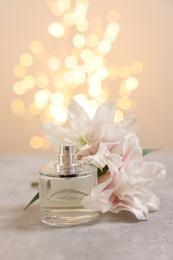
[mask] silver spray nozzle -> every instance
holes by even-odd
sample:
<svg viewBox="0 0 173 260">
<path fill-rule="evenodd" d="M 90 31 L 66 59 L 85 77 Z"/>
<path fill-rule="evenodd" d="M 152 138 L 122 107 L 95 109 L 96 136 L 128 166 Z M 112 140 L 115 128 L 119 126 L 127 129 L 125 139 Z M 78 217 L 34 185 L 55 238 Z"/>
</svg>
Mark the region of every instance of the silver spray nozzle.
<svg viewBox="0 0 173 260">
<path fill-rule="evenodd" d="M 60 145 L 59 148 L 59 164 L 62 165 L 67 165 L 74 164 L 76 160 L 75 150 L 75 146 L 73 145 Z"/>
</svg>

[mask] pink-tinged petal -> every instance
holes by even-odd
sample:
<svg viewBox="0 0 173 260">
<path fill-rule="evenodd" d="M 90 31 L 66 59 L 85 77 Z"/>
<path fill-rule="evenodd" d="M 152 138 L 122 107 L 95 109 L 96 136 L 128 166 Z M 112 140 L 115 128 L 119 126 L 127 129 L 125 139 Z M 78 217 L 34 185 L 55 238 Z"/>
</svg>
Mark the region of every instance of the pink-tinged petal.
<svg viewBox="0 0 173 260">
<path fill-rule="evenodd" d="M 144 207 L 140 209 L 131 207 L 128 207 L 128 205 L 124 205 L 123 203 L 120 203 L 117 205 L 113 208 L 112 207 L 110 211 L 114 213 L 118 213 L 122 211 L 127 211 L 133 213 L 135 215 L 137 219 L 142 220 L 147 220 L 149 216 L 149 213 L 147 207 Z"/>
<path fill-rule="evenodd" d="M 88 142 L 88 143 L 80 147 L 79 145 L 79 148 L 78 154 L 80 157 L 81 158 L 88 156 L 93 155 L 97 152 L 98 147 L 98 143 L 96 142 Z"/>
<path fill-rule="evenodd" d="M 73 143 L 73 138 L 72 138 L 70 130 L 66 128 L 58 126 L 56 123 L 52 122 L 46 122 L 42 124 L 43 127 L 43 131 L 45 135 L 48 139 L 54 146 L 57 150 L 58 145 L 62 144 Z"/>
<path fill-rule="evenodd" d="M 120 198 L 116 195 L 112 194 L 111 199 L 112 206 L 110 211 L 115 213 L 119 213 L 121 211 L 128 211 L 132 213 L 136 216 L 136 218 L 141 220 L 145 220 L 147 219 L 149 215 L 149 211 L 147 206 L 146 205 L 142 203 L 140 199 L 134 196 L 129 196 L 128 194 Z M 116 197 L 113 197 L 114 196 Z"/>
<path fill-rule="evenodd" d="M 153 184 L 157 181 L 163 180 L 166 174 L 166 172 L 165 168 L 162 164 L 155 162 L 143 162 L 140 176 L 138 178 L 138 182 L 143 186 L 151 186 Z"/>
<path fill-rule="evenodd" d="M 98 179 L 98 183 L 100 184 L 105 182 L 109 179 L 111 178 L 111 173 L 109 172 L 104 173 L 106 174 L 101 175 Z"/>
<path fill-rule="evenodd" d="M 100 212 L 104 213 L 110 210 L 111 204 L 109 200 L 109 196 L 110 197 L 113 190 L 104 190 L 103 192 L 99 193 L 98 193 L 93 189 L 92 195 L 84 197 L 81 203 L 82 203 L 83 206 L 88 209 L 93 210 L 102 211 Z"/>
<path fill-rule="evenodd" d="M 142 150 L 140 146 L 139 145 L 139 141 L 137 137 L 133 137 L 129 135 L 124 138 L 123 147 L 123 151 L 122 160 L 125 165 L 127 172 L 128 172 L 134 167 L 136 163 L 138 163 L 142 161 Z"/>
<path fill-rule="evenodd" d="M 81 135 L 81 133 L 85 133 L 88 128 L 87 126 L 90 121 L 90 119 L 88 115 L 84 110 L 75 100 L 71 100 L 71 101 L 68 107 L 68 115 L 70 120 L 71 126 L 71 128 Z"/>
</svg>

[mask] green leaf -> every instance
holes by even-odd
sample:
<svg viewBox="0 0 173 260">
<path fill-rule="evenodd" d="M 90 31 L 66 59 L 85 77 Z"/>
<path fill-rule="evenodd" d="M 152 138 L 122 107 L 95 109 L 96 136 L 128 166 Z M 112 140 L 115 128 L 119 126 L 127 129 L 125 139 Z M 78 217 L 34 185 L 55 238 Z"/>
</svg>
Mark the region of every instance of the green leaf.
<svg viewBox="0 0 173 260">
<path fill-rule="evenodd" d="M 104 174 L 108 171 L 108 166 L 106 165 L 102 170 L 98 168 L 97 170 L 98 176 L 99 177 Z"/>
<path fill-rule="evenodd" d="M 27 205 L 24 209 L 25 210 L 26 209 L 33 203 L 37 200 L 39 199 L 39 191 Z"/>
<path fill-rule="evenodd" d="M 154 149 L 143 149 L 143 156 L 144 156 L 152 152 L 159 150 L 161 148 L 156 148 Z"/>
</svg>

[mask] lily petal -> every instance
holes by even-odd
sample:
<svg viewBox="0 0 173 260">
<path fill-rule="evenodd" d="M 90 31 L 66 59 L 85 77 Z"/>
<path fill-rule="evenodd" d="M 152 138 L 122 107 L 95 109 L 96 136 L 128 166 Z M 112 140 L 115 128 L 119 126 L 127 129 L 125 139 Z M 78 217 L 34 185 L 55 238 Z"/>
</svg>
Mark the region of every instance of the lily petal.
<svg viewBox="0 0 173 260">
<path fill-rule="evenodd" d="M 129 172 L 130 170 L 135 164 L 140 162 L 141 160 L 142 162 L 142 150 L 140 146 L 139 145 L 139 141 L 137 137 L 135 136 L 133 137 L 129 135 L 128 135 L 124 138 L 123 147 L 123 153 L 122 160 L 126 166 L 126 170 Z"/>
<path fill-rule="evenodd" d="M 84 110 L 75 100 L 71 100 L 71 101 L 68 107 L 68 115 L 70 120 L 71 128 L 77 132 L 81 133 L 79 134 L 86 132 L 86 127 L 90 120 L 90 119 L 88 115 Z"/>
<path fill-rule="evenodd" d="M 131 116 L 129 117 L 128 117 L 123 120 L 119 123 L 119 125 L 121 128 L 126 130 L 126 134 L 127 134 L 136 130 L 138 121 L 138 117 L 136 116 Z"/>
<path fill-rule="evenodd" d="M 91 140 L 95 140 L 100 139 L 105 135 L 105 131 L 111 123 L 113 123 L 114 118 L 115 114 L 115 103 L 113 102 L 104 102 L 97 110 L 93 119 L 91 123 L 92 124 L 90 130 L 90 135 L 89 135 Z"/>
<path fill-rule="evenodd" d="M 46 122 L 42 124 L 43 128 L 43 131 L 45 135 L 52 144 L 54 145 L 55 149 L 57 149 L 58 145 L 64 144 L 71 143 L 73 142 L 73 138 L 72 138 L 70 130 L 66 128 L 58 126 L 56 123 L 52 122 Z"/>
</svg>

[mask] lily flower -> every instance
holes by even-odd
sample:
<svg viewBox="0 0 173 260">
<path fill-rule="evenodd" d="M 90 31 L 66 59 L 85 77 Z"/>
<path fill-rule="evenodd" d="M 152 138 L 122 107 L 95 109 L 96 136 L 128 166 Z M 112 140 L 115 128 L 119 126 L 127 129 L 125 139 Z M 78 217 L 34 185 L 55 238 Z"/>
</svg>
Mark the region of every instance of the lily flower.
<svg viewBox="0 0 173 260">
<path fill-rule="evenodd" d="M 123 210 L 129 211 L 133 213 L 137 218 L 143 220 L 148 218 L 150 211 L 154 211 L 158 209 L 159 205 L 159 199 L 151 192 L 150 187 L 157 180 L 162 180 L 165 175 L 165 171 L 164 167 L 160 164 L 155 162 L 154 163 L 148 162 L 143 162 L 142 150 L 139 145 L 139 141 L 137 137 L 133 137 L 129 135 L 130 136 L 125 136 L 121 145 L 122 151 L 122 155 L 112 154 L 105 156 L 105 159 L 109 169 L 107 173 L 103 175 L 99 178 L 99 184 L 91 190 L 91 195 L 84 197 L 82 203 L 84 207 L 93 210 L 98 210 L 103 213 L 109 211 L 117 213 Z"/>
<path fill-rule="evenodd" d="M 93 118 L 90 118 L 81 106 L 76 102 L 72 100 L 69 105 L 68 110 L 68 115 L 70 122 L 70 129 L 60 126 L 54 122 L 47 122 L 43 123 L 43 127 L 45 134 L 50 141 L 54 144 L 55 148 L 60 144 L 74 144 L 78 149 L 77 153 L 80 158 L 87 156 L 96 154 L 99 146 L 100 142 L 107 143 L 111 143 L 110 149 L 113 149 L 114 145 L 116 145 L 121 142 L 122 138 L 128 133 L 132 132 L 135 128 L 137 120 L 137 117 L 132 117 L 125 120 L 118 124 L 114 124 L 113 120 L 115 115 L 115 106 L 114 102 L 109 101 L 104 103 L 99 106 Z"/>
</svg>

